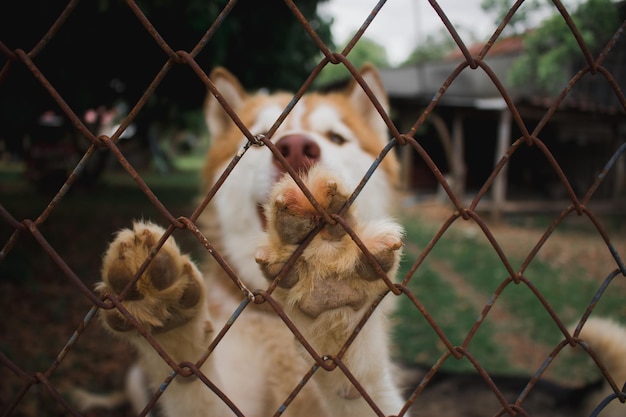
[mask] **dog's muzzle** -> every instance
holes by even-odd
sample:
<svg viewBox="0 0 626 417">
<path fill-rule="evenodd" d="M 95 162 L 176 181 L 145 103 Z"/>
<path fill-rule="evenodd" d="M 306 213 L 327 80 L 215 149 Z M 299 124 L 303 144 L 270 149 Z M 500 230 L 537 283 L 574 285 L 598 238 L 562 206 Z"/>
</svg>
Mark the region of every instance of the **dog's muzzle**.
<svg viewBox="0 0 626 417">
<path fill-rule="evenodd" d="M 321 160 L 321 149 L 315 141 L 305 134 L 288 134 L 277 141 L 275 145 L 281 154 L 294 171 L 300 175 L 306 174 L 313 165 Z M 276 174 L 274 179 L 274 183 L 278 181 L 287 171 L 282 162 L 274 155 L 272 160 L 276 170 Z M 263 204 L 259 203 L 256 208 L 264 231 L 267 225 Z"/>
</svg>

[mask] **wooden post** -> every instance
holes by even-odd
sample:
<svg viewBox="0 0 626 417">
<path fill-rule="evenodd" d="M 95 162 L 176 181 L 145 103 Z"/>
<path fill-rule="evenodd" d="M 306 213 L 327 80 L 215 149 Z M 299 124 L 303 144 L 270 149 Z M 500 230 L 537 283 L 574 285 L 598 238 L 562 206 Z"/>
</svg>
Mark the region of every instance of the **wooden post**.
<svg viewBox="0 0 626 417">
<path fill-rule="evenodd" d="M 455 163 L 451 168 L 453 172 L 454 190 L 458 198 L 463 201 L 465 191 L 466 177 L 466 168 L 464 156 L 464 142 L 463 121 L 463 117 L 460 112 L 456 112 L 454 116 L 452 130 L 452 159 Z"/>
<path fill-rule="evenodd" d="M 398 147 L 399 153 L 398 157 L 400 165 L 399 180 L 398 186 L 400 190 L 413 192 L 413 188 L 412 180 L 414 168 L 414 150 L 412 146 L 407 145 Z M 410 117 L 404 116 L 399 122 L 402 133 L 408 131 L 412 125 L 412 121 Z"/>
<path fill-rule="evenodd" d="M 492 188 L 492 196 L 493 204 L 492 215 L 495 222 L 501 221 L 504 203 L 506 202 L 507 181 L 508 173 L 508 164 L 504 166 L 495 179 Z M 510 110 L 506 108 L 500 111 L 500 117 L 498 129 L 498 135 L 495 154 L 494 167 L 498 164 L 510 146 L 511 127 L 512 117 Z"/>
</svg>

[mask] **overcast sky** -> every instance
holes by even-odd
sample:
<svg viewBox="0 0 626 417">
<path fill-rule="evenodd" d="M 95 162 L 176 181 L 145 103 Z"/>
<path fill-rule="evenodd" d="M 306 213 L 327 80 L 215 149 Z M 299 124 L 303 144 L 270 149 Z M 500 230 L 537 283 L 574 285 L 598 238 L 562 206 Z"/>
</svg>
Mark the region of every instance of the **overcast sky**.
<svg viewBox="0 0 626 417">
<path fill-rule="evenodd" d="M 376 41 L 387 48 L 388 56 L 392 64 L 397 64 L 404 60 L 416 45 L 429 34 L 436 33 L 444 27 L 441 20 L 427 0 L 387 0 L 383 7 L 366 32 L 366 36 Z M 438 0 L 438 3 L 453 25 L 457 26 L 457 30 L 465 42 L 471 42 L 470 32 L 482 39 L 487 40 L 495 29 L 494 16 L 486 14 L 480 6 L 482 0 Z M 344 41 L 358 29 L 378 2 L 377 0 L 330 0 L 319 4 L 320 14 L 334 17 L 333 34 L 336 41 L 340 43 Z"/>
</svg>

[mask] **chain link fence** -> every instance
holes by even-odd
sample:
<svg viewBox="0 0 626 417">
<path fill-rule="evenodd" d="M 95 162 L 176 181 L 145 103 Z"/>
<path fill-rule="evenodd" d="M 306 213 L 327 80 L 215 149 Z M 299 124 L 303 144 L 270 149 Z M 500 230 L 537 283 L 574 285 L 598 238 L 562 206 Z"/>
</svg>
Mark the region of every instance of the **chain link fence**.
<svg viewBox="0 0 626 417">
<path fill-rule="evenodd" d="M 606 161 L 606 166 L 581 198 L 576 195 L 557 161 L 541 139 L 541 130 L 551 119 L 568 94 L 585 75 L 590 73 L 606 79 L 619 103 L 622 116 L 626 110 L 626 99 L 614 75 L 603 64 L 619 40 L 626 25 L 624 21 L 598 56 L 593 55 L 565 6 L 558 0 L 553 1 L 584 56 L 584 64 L 560 93 L 553 98 L 536 129 L 529 130 L 501 79 L 486 62 L 489 52 L 524 1 L 517 1 L 478 54 L 472 54 L 438 3 L 434 0 L 429 4 L 439 16 L 463 56 L 463 62 L 450 74 L 428 106 L 416 116 L 414 124 L 405 132 L 399 130 L 386 112 L 375 104 L 391 133 L 391 140 L 367 175 L 367 180 L 385 154 L 400 148 L 412 148 L 427 164 L 454 207 L 454 214 L 445 221 L 399 284 L 386 281 L 394 296 L 407 297 L 415 307 L 415 315 L 425 318 L 437 334 L 446 351 L 442 359 L 433 366 L 407 400 L 407 407 L 420 400 L 420 395 L 448 357 L 468 358 L 503 407 L 498 415 L 526 415 L 523 410 L 525 400 L 542 377 L 545 368 L 538 369 L 514 404 L 507 401 L 480 362 L 473 358 L 468 346 L 489 314 L 492 304 L 487 304 L 461 346 L 455 345 L 420 301 L 421 295 L 412 292 L 408 286 L 416 272 L 447 230 L 458 220 L 471 220 L 478 225 L 509 272 L 491 299 L 496 300 L 510 284 L 523 284 L 533 291 L 565 337 L 545 361 L 547 365 L 568 345 L 575 345 L 577 341 L 543 295 L 523 273 L 560 223 L 572 213 L 588 218 L 602 238 L 615 262 L 615 267 L 598 288 L 596 296 L 582 315 L 581 323 L 590 315 L 598 301 L 614 280 L 623 279 L 626 268 L 608 233 L 589 206 L 596 190 L 626 151 L 625 143 Z M 43 231 L 47 225 L 56 221 L 55 213 L 68 197 L 87 166 L 103 150 L 112 154 L 161 217 L 169 222 L 166 237 L 177 231 L 183 231 L 197 240 L 224 268 L 246 297 L 244 304 L 234 313 L 233 322 L 248 303 L 266 303 L 293 330 L 293 325 L 272 297 L 273 286 L 266 291 L 254 292 L 245 286 L 196 225 L 199 215 L 219 190 L 221 183 L 237 165 L 239 158 L 245 158 L 245 151 L 236 157 L 189 217 L 178 217 L 170 207 L 165 206 L 119 147 L 120 138 L 142 111 L 160 84 L 175 66 L 188 66 L 208 90 L 219 98 L 220 94 L 207 75 L 209 69 L 200 67 L 195 59 L 212 37 L 237 2 L 229 1 L 217 19 L 191 51 L 174 50 L 136 3 L 127 0 L 127 6 L 168 59 L 114 133 L 96 137 L 46 76 L 45 69 L 38 67 L 36 58 L 63 28 L 79 2 L 71 0 L 47 32 L 31 50 L 10 49 L 0 41 L 0 50 L 6 61 L 0 73 L 0 83 L 11 83 L 11 68 L 23 64 L 70 121 L 76 132 L 91 143 L 75 164 L 71 173 L 41 211 L 32 217 L 0 207 L 0 220 L 10 232 L 0 251 L 0 262 L 15 255 L 14 246 L 28 239 L 53 262 L 67 287 L 69 297 L 81 298 L 80 307 L 69 302 L 62 308 L 76 307 L 84 317 L 52 362 L 46 365 L 32 358 L 40 366 L 34 371 L 0 349 L 3 381 L 11 381 L 20 388 L 11 398 L 0 398 L 3 416 L 28 414 L 34 392 L 45 393 L 36 397 L 48 405 L 37 410 L 55 409 L 58 414 L 82 415 L 74 405 L 63 396 L 63 386 L 51 382 L 64 366 L 80 353 L 79 341 L 92 336 L 85 335 L 99 325 L 93 320 L 99 309 L 119 309 L 129 321 L 138 326 L 116 296 L 108 295 L 101 299 L 86 282 L 86 272 L 76 272 L 50 241 L 51 236 Z M 464 71 L 483 71 L 495 85 L 522 134 L 504 153 L 487 180 L 468 205 L 456 193 L 414 135 L 426 122 L 457 77 Z M 535 145 L 543 152 L 567 193 L 569 201 L 530 252 L 519 270 L 514 267 L 477 207 L 518 148 Z M 307 92 L 322 69 L 328 65 L 344 65 L 372 98 L 357 70 L 350 61 L 350 52 L 385 5 L 385 1 L 380 1 L 345 48 L 336 53 L 324 43 L 293 1 L 284 1 L 317 46 L 322 56 L 318 64 L 294 95 L 291 107 Z M 211 389 L 216 389 L 199 368 L 206 357 L 195 363 L 176 363 L 146 331 L 141 332 L 174 373 L 163 382 L 163 390 L 177 376 L 196 376 Z M 348 375 L 339 355 L 335 357 L 319 356 L 305 340 L 300 340 L 317 364 L 303 379 L 304 384 L 318 367 L 328 370 L 339 368 Z M 279 153 L 270 141 L 252 135 L 235 112 L 228 110 L 228 103 L 223 103 L 229 114 L 249 139 L 249 145 L 265 145 L 278 157 Z M 146 415 L 159 400 L 160 392 L 155 394 L 142 414 Z M 7 307 L 2 321 L 11 320 L 19 311 Z M 228 330 L 228 325 L 218 335 L 206 352 L 210 352 Z M 118 348 L 110 353 L 119 362 L 126 360 L 121 358 L 125 348 Z M 339 216 L 334 215 L 327 218 L 328 223 L 336 221 L 352 232 Z M 17 306 L 24 300 L 24 294 L 11 294 Z M 43 323 L 25 323 L 34 334 Z M 348 348 L 358 332 L 356 328 L 342 352 Z M 85 220 L 84 233 L 89 234 L 89 220 Z M 619 393 L 622 387 L 611 381 L 614 390 Z M 37 305 L 24 304 L 24 308 L 39 309 Z M 366 396 L 355 378 L 352 383 Z M 37 261 L 32 258 L 23 260 L 27 265 Z M 93 373 L 98 369 L 83 364 Z M 287 107 L 280 120 L 290 112 Z M 46 286 L 45 281 L 33 285 Z M 352 237 L 358 244 L 359 236 Z M 12 337 L 3 333 L 2 338 Z"/>
</svg>

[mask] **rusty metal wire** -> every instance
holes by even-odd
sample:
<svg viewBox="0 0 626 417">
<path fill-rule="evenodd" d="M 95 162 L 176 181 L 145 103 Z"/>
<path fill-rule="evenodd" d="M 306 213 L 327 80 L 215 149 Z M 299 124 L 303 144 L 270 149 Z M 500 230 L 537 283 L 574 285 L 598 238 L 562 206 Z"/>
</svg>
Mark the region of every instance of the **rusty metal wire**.
<svg viewBox="0 0 626 417">
<path fill-rule="evenodd" d="M 564 347 L 577 345 L 580 329 L 612 281 L 626 275 L 624 263 L 606 231 L 588 206 L 596 190 L 618 158 L 626 156 L 626 143 L 617 150 L 582 199 L 578 198 L 563 171 L 539 135 L 577 82 L 587 73 L 598 74 L 606 78 L 620 103 L 622 112 L 626 112 L 626 100 L 613 75 L 602 64 L 626 27 L 625 21 L 599 55 L 594 57 L 565 6 L 558 0 L 553 1 L 584 55 L 585 63 L 551 104 L 533 131 L 528 130 L 514 101 L 501 80 L 485 60 L 490 50 L 523 2 L 518 0 L 478 54 L 472 54 L 436 0 L 429 0 L 430 5 L 440 18 L 462 54 L 463 60 L 449 75 L 432 100 L 406 132 L 401 132 L 381 105 L 350 60 L 349 54 L 387 2 L 380 0 L 342 52 L 334 52 L 321 39 L 292 0 L 284 1 L 320 51 L 322 58 L 268 132 L 262 136 L 254 136 L 194 59 L 212 39 L 213 35 L 237 1 L 231 0 L 191 51 L 174 51 L 134 0 L 126 0 L 127 6 L 165 55 L 166 61 L 112 137 L 94 136 L 34 61 L 62 27 L 80 1 L 71 0 L 56 21 L 30 51 L 19 49 L 11 50 L 0 42 L 0 51 L 8 60 L 0 72 L 0 83 L 7 82 L 12 66 L 23 65 L 49 94 L 79 133 L 92 142 L 65 183 L 35 220 L 20 218 L 0 205 L 0 220 L 13 231 L 0 252 L 0 263 L 9 256 L 16 243 L 26 235 L 32 236 L 66 279 L 91 305 L 80 324 L 47 369 L 29 374 L 0 351 L 0 364 L 21 381 L 22 388 L 15 398 L 2 400 L 2 416 L 11 416 L 30 390 L 40 386 L 67 413 L 77 417 L 82 414 L 62 396 L 61 388 L 50 383 L 50 377 L 73 351 L 77 341 L 91 323 L 98 309 L 117 309 L 151 345 L 172 370 L 140 415 L 147 416 L 174 377 L 197 378 L 220 397 L 236 415 L 244 415 L 199 369 L 249 303 L 266 304 L 285 323 L 315 362 L 275 415 L 280 415 L 320 368 L 327 371 L 339 368 L 378 415 L 384 415 L 342 360 L 358 333 L 385 296 L 406 297 L 432 328 L 446 349 L 412 393 L 400 415 L 406 413 L 449 357 L 466 358 L 492 391 L 503 408 L 497 415 L 525 415 L 524 402 L 550 363 Z M 118 146 L 119 137 L 137 117 L 171 69 L 178 65 L 187 65 L 216 98 L 249 142 L 234 158 L 189 217 L 176 217 L 159 200 Z M 133 279 L 119 295 L 97 296 L 72 269 L 45 237 L 42 227 L 72 187 L 87 163 L 98 149 L 107 148 L 169 224 L 167 230 Z M 254 292 L 246 287 L 226 260 L 203 235 L 196 221 L 250 146 L 266 146 L 294 179 L 324 220 L 301 245 L 268 290 Z M 326 213 L 271 141 L 271 137 L 327 65 L 344 65 L 368 96 L 391 133 L 392 139 L 378 157 L 341 211 L 336 214 Z M 197 362 L 176 363 L 121 303 L 167 238 L 180 228 L 195 237 L 238 287 L 245 299 Z M 330 357 L 327 352 L 317 352 L 295 326 L 272 295 L 281 278 L 289 271 L 306 246 L 325 223 L 341 225 L 358 245 L 388 288 L 368 309 L 339 352 Z M 342 217 L 387 154 L 400 147 L 410 147 L 424 160 L 451 201 L 456 211 L 439 227 L 438 231 L 400 282 L 396 285 L 389 279 L 355 233 Z M 498 90 L 521 134 L 502 157 L 485 183 L 467 206 L 456 194 L 433 160 L 414 137 L 463 71 L 482 71 Z M 445 233 L 459 220 L 476 223 L 497 254 L 508 274 L 495 291 L 461 345 L 457 346 L 449 338 L 409 286 L 410 281 Z M 531 250 L 519 269 L 514 268 L 503 249 L 476 208 L 516 151 L 523 145 L 535 146 L 544 154 L 568 195 L 571 204 L 562 211 Z M 509 403 L 478 360 L 467 348 L 502 293 L 510 284 L 525 285 L 535 295 L 563 335 L 563 339 L 529 380 L 528 385 L 513 404 Z M 588 217 L 606 244 L 618 267 L 609 274 L 584 313 L 575 332 L 571 334 L 544 296 L 525 275 L 526 269 L 561 222 L 571 213 Z M 581 344 L 598 365 L 616 393 L 604 402 L 615 398 L 624 402 L 624 395 L 592 351 Z M 600 404 L 594 415 L 598 414 L 606 404 Z"/>
</svg>

